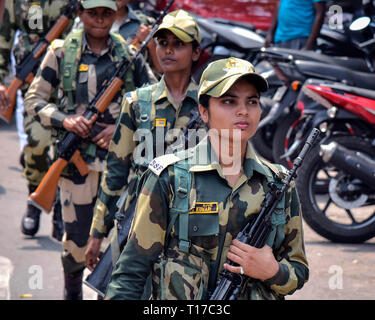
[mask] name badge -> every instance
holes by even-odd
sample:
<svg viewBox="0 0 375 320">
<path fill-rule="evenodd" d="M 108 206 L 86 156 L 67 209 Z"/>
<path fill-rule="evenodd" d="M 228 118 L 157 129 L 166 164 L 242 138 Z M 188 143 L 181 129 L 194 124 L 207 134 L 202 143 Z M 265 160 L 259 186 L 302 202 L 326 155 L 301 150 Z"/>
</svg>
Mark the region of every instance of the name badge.
<svg viewBox="0 0 375 320">
<path fill-rule="evenodd" d="M 89 66 L 85 64 L 81 64 L 79 67 L 79 72 L 83 72 L 88 71 L 88 68 Z"/>
<path fill-rule="evenodd" d="M 166 119 L 155 119 L 155 127 L 165 127 L 166 125 Z"/>
<path fill-rule="evenodd" d="M 218 202 L 196 202 L 195 208 L 190 211 L 189 210 L 189 214 L 211 214 L 218 213 L 219 211 L 218 206 Z"/>
</svg>

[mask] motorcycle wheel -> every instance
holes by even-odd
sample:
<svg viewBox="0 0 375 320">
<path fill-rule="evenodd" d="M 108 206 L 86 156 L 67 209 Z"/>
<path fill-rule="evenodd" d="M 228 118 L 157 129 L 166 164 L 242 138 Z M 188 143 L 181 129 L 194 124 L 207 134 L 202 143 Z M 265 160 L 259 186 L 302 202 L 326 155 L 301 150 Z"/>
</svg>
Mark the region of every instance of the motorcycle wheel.
<svg viewBox="0 0 375 320">
<path fill-rule="evenodd" d="M 259 155 L 269 161 L 274 162 L 273 155 L 272 146 L 272 142 L 274 135 L 276 126 L 267 125 L 257 130 L 256 134 L 251 138 L 251 141 L 253 146 Z"/>
<path fill-rule="evenodd" d="M 374 198 L 369 197 L 360 205 L 354 208 L 348 208 L 350 201 L 357 200 L 366 193 L 356 194 L 345 193 L 340 194 L 341 188 L 329 188 L 330 183 L 338 181 L 344 182 L 353 180 L 348 174 L 324 162 L 319 155 L 319 144 L 312 149 L 299 170 L 296 182 L 298 192 L 301 204 L 303 220 L 316 232 L 325 238 L 334 242 L 347 243 L 361 243 L 375 236 L 375 203 Z M 374 157 L 375 153 L 371 147 L 361 138 L 354 136 L 344 136 L 334 138 L 334 141 L 349 149 L 358 151 L 369 156 Z M 325 186 L 326 191 L 322 192 Z"/>
<path fill-rule="evenodd" d="M 293 159 L 289 157 L 283 158 L 282 157 L 288 150 L 294 140 L 295 135 L 298 131 L 301 124 L 300 113 L 296 111 L 292 111 L 292 112 L 282 119 L 282 121 L 278 121 L 278 124 L 273 137 L 272 146 L 272 154 L 274 162 L 281 164 L 287 168 L 291 168 Z"/>
</svg>

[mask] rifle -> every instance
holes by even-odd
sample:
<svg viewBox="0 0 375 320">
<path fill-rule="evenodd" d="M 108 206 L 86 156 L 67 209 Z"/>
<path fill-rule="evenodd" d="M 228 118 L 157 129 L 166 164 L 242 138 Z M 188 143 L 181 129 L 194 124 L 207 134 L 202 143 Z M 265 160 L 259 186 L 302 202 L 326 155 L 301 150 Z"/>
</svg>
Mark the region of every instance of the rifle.
<svg viewBox="0 0 375 320">
<path fill-rule="evenodd" d="M 262 248 L 265 244 L 272 230 L 271 217 L 278 203 L 281 201 L 283 196 L 288 188 L 290 183 L 296 174 L 297 169 L 300 167 L 306 155 L 318 137 L 320 133 L 319 129 L 314 128 L 310 134 L 302 150 L 296 159 L 294 160 L 293 167 L 283 181 L 283 185 L 279 188 L 273 183 L 269 183 L 270 190 L 267 193 L 261 205 L 261 210 L 256 219 L 253 220 L 247 223 L 243 229 L 238 234 L 236 239 L 242 242 L 257 248 Z M 236 274 L 225 269 L 220 273 L 218 283 L 210 299 L 211 300 L 236 300 L 250 279 L 247 275 Z M 239 265 L 227 259 L 226 263 L 236 267 Z"/>
<path fill-rule="evenodd" d="M 37 69 L 44 53 L 52 41 L 58 38 L 63 32 L 69 24 L 71 19 L 72 19 L 78 8 L 78 1 L 74 0 L 70 0 L 66 7 L 64 12 L 47 33 L 38 43 L 28 55 L 24 58 L 20 64 L 16 66 L 16 73 L 15 77 L 7 89 L 6 93 L 11 102 L 10 106 L 4 111 L 0 111 L 0 118 L 9 123 L 13 115 L 17 96 L 17 91 L 25 82 L 29 84 L 31 83 L 34 77 L 34 73 Z"/>
<path fill-rule="evenodd" d="M 121 248 L 123 248 L 126 243 L 135 209 L 136 199 L 133 199 L 128 208 L 125 212 L 122 212 L 124 204 L 128 195 L 126 190 L 119 199 L 117 204 L 118 210 L 115 215 L 117 223 L 115 234 L 112 239 L 111 243 L 107 248 L 93 271 L 83 282 L 85 284 L 97 292 L 100 296 L 104 297 L 106 289 L 108 285 L 116 262 L 121 252 Z M 175 0 L 170 0 L 170 1 L 158 17 L 155 22 L 150 33 L 143 42 L 137 53 L 145 47 L 158 27 L 161 21 Z"/>
</svg>

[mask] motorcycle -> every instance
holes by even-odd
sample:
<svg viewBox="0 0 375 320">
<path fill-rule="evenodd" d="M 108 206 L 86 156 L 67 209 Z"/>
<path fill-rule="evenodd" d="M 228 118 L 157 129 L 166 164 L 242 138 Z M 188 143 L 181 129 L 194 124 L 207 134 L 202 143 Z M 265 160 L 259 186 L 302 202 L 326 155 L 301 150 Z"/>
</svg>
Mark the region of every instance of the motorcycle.
<svg viewBox="0 0 375 320">
<path fill-rule="evenodd" d="M 287 131 L 297 123 L 295 123 L 300 117 L 300 112 L 295 109 L 295 104 L 303 83 L 310 78 L 325 79 L 375 89 L 374 81 L 375 79 L 366 61 L 358 58 L 334 57 L 327 56 L 314 52 L 306 51 L 306 52 L 287 49 L 268 48 L 262 50 L 262 58 L 266 60 L 271 64 L 276 75 L 279 80 L 272 79 L 270 86 L 276 88 L 275 92 L 271 99 L 264 100 L 262 105 L 263 110 L 268 108 L 269 112 L 260 122 L 257 134 L 252 141 L 257 151 L 264 150 L 260 153 L 263 157 L 265 153 L 264 148 L 269 149 L 270 156 L 265 158 L 288 166 L 288 162 L 281 157 L 286 152 L 285 145 L 288 146 L 290 141 L 285 141 Z M 258 135 L 263 137 L 257 140 Z"/>
<path fill-rule="evenodd" d="M 301 167 L 296 183 L 305 222 L 315 231 L 322 236 L 334 242 L 351 243 L 361 243 L 375 236 L 375 95 L 373 91 L 341 84 L 315 81 L 315 83 L 310 82 L 307 86 L 311 96 L 317 102 L 324 103 L 326 108 L 314 113 L 307 132 L 313 127 L 318 128 L 323 132 L 320 143 L 312 149 L 309 157 Z"/>
<path fill-rule="evenodd" d="M 366 56 L 365 62 L 368 67 L 367 72 L 352 71 L 331 65 L 325 66 L 322 64 L 313 62 L 293 61 L 299 73 L 303 73 L 307 78 L 311 78 L 324 79 L 367 89 L 375 89 L 374 83 L 375 77 L 373 73 L 373 53 L 375 49 L 373 37 L 368 40 L 370 34 L 374 34 L 375 29 L 368 17 L 365 22 L 369 25 L 371 24 L 371 29 L 366 31 L 368 33 L 358 33 L 363 27 L 363 20 L 360 18 L 352 23 L 351 27 L 356 33 L 356 44 Z M 309 114 L 314 113 L 314 107 L 311 103 L 307 104 L 309 108 L 305 108 L 305 116 L 301 117 L 299 109 L 301 102 L 306 95 L 302 93 L 297 98 L 295 104 L 291 106 L 279 105 L 274 106 L 275 111 L 271 115 L 261 126 L 277 123 L 277 129 L 275 129 L 272 144 L 274 161 L 282 164 L 286 166 L 290 166 L 297 151 L 297 146 L 301 144 L 303 140 L 300 129 L 306 126 L 305 122 Z M 298 76 L 295 72 L 290 78 Z M 362 67 L 358 64 L 357 71 Z M 308 85 L 309 79 L 305 80 Z"/>
</svg>

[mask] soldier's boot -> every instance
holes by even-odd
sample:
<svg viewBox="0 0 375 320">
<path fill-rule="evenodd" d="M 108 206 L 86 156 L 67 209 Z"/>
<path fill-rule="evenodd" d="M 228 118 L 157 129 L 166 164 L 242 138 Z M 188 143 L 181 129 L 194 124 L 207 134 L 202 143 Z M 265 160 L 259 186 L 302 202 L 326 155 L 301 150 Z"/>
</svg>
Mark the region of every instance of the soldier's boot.
<svg viewBox="0 0 375 320">
<path fill-rule="evenodd" d="M 61 241 L 64 233 L 64 226 L 62 218 L 61 204 L 60 201 L 56 201 L 54 205 L 53 213 L 53 217 L 52 222 L 53 223 L 52 236 L 54 238 L 58 241 Z"/>
<path fill-rule="evenodd" d="M 82 290 L 83 270 L 71 274 L 65 273 L 64 274 L 64 300 L 82 300 L 83 296 Z"/>
<path fill-rule="evenodd" d="M 28 204 L 26 214 L 23 216 L 21 226 L 21 230 L 23 234 L 30 236 L 34 236 L 37 232 L 39 230 L 40 218 L 41 210 L 37 208 L 30 204 Z"/>
<path fill-rule="evenodd" d="M 34 236 L 37 232 L 39 230 L 40 218 L 41 210 L 30 204 L 28 202 L 26 214 L 22 217 L 21 228 L 22 233 L 29 236 Z M 29 194 L 30 194 L 36 190 L 37 186 L 29 185 Z"/>
</svg>

